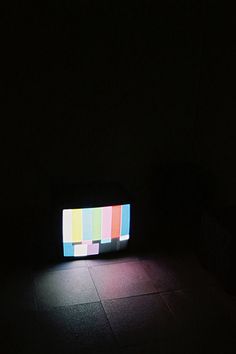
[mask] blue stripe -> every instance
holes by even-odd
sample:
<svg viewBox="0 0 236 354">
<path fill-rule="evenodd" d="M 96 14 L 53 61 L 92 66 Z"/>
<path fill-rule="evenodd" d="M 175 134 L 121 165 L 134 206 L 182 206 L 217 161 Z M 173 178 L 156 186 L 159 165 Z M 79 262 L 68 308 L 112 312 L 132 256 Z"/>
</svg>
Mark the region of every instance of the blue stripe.
<svg viewBox="0 0 236 354">
<path fill-rule="evenodd" d="M 130 227 L 130 204 L 124 204 L 126 205 L 122 205 L 122 222 L 121 231 L 121 235 L 129 235 Z"/>
<path fill-rule="evenodd" d="M 69 257 L 74 256 L 74 247 L 72 243 L 63 243 L 63 249 L 65 258 L 66 256 Z"/>
</svg>

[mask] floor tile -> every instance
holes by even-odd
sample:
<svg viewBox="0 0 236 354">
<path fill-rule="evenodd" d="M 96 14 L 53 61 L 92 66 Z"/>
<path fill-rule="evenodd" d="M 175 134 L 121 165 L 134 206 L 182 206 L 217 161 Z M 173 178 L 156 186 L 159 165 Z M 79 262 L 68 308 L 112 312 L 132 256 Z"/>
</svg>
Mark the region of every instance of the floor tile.
<svg viewBox="0 0 236 354">
<path fill-rule="evenodd" d="M 199 288 L 208 286 L 216 283 L 215 279 L 207 272 L 205 271 L 194 257 L 186 257 L 184 258 L 176 256 L 174 257 L 162 256 L 158 256 L 154 258 L 141 261 L 142 265 L 147 273 L 153 281 L 158 292 L 162 292 L 175 290 L 189 288 Z"/>
<path fill-rule="evenodd" d="M 174 320 L 160 296 L 155 294 L 154 294 L 140 296 L 120 299 L 103 301 L 104 308 L 106 312 L 112 328 L 120 344 L 124 346 L 129 345 L 145 344 L 146 343 L 152 341 L 157 345 L 161 341 L 165 340 L 171 336 L 173 331 Z"/>
<path fill-rule="evenodd" d="M 225 303 L 219 295 L 219 289 L 213 287 L 200 292 L 180 291 L 161 295 L 164 300 L 174 315 L 178 324 L 178 336 L 185 344 L 190 346 L 194 344 L 195 347 L 204 352 L 225 353 L 231 353 L 232 348 L 236 352 L 236 313 L 235 308 L 228 306 L 227 302 Z"/>
<path fill-rule="evenodd" d="M 98 303 L 93 303 L 73 306 L 67 309 L 67 313 L 68 315 L 70 328 L 76 339 L 78 345 L 83 347 L 98 348 L 110 348 L 110 349 L 116 345 L 115 338 L 111 330 L 110 325 L 108 321 L 102 305 L 99 301 Z"/>
<path fill-rule="evenodd" d="M 58 347 L 59 340 L 62 339 L 60 346 L 60 351 L 66 348 L 70 352 L 76 351 L 79 352 L 88 350 L 91 352 L 95 351 L 115 348 L 116 342 L 105 313 L 103 307 L 100 302 L 95 303 L 85 304 L 56 308 L 49 311 L 40 311 L 38 314 L 39 322 L 43 332 L 42 339 L 48 346 L 53 347 L 54 342 Z"/>
<path fill-rule="evenodd" d="M 98 292 L 101 299 L 111 299 L 137 295 L 144 294 L 152 293 L 156 291 L 149 277 L 143 269 L 139 262 L 129 262 L 127 263 L 121 263 L 98 266 L 90 268 L 91 274 Z"/>
<path fill-rule="evenodd" d="M 77 268 L 75 269 L 62 270 L 53 272 L 42 272 L 38 273 L 35 277 L 35 283 L 37 302 L 39 309 L 49 309 L 54 307 L 70 305 L 93 302 L 99 301 L 98 295 L 89 272 L 87 268 Z"/>
</svg>

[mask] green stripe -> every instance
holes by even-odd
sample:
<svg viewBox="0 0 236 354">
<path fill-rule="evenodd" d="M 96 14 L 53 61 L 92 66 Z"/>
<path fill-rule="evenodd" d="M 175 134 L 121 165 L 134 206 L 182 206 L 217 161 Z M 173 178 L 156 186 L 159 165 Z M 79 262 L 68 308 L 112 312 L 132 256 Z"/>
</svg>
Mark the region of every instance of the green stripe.
<svg viewBox="0 0 236 354">
<path fill-rule="evenodd" d="M 101 222 L 102 212 L 101 214 L 102 209 L 100 208 L 93 208 L 92 211 L 92 229 L 93 241 L 96 241 L 101 240 Z"/>
</svg>

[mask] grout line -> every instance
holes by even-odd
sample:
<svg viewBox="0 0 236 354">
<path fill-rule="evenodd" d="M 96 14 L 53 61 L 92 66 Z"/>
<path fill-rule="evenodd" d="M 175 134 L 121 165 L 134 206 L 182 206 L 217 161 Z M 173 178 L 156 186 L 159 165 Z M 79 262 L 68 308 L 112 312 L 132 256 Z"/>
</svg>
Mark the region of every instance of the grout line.
<svg viewBox="0 0 236 354">
<path fill-rule="evenodd" d="M 91 272 L 88 266 L 88 271 L 90 275 L 92 282 L 96 291 L 96 293 L 98 297 L 100 302 L 101 302 L 101 299 L 98 291 L 96 286 Z"/>
<path fill-rule="evenodd" d="M 163 294 L 160 294 L 160 296 L 164 305 L 175 319 L 176 319 L 176 315 L 175 314 L 173 310 L 172 312 L 172 310 L 168 303 L 165 299 L 163 295 L 162 297 Z"/>
<path fill-rule="evenodd" d="M 157 291 L 145 293 L 134 295 L 119 297 L 113 298 L 101 299 L 101 301 L 108 301 L 119 300 L 123 299 L 134 298 L 144 296 L 158 295 L 165 294 L 174 293 L 175 291 L 175 290 L 173 291 L 169 291 L 157 292 Z M 179 291 L 181 290 L 176 290 Z"/>
<path fill-rule="evenodd" d="M 101 299 L 101 301 L 109 301 L 125 299 L 137 297 L 142 296 L 161 295 L 169 294 L 173 294 L 177 292 L 190 291 L 190 292 L 195 289 L 187 288 L 177 288 L 179 289 L 168 290 L 158 291 L 158 290 L 151 292 L 134 295 L 119 297 L 111 298 Z"/>
<path fill-rule="evenodd" d="M 130 298 L 153 295 L 161 295 L 158 293 L 155 292 L 151 293 L 146 293 L 135 295 L 128 296 L 124 297 L 113 298 L 105 299 L 101 299 L 99 295 L 98 294 L 99 300 L 97 301 L 86 302 L 80 303 L 63 305 L 48 307 L 44 307 L 40 308 L 40 306 L 36 306 L 38 307 L 37 311 L 40 312 L 44 311 L 46 312 L 51 311 L 62 308 L 69 307 L 84 305 L 87 305 L 97 303 L 101 303 L 101 304 L 105 301 L 109 301 L 126 299 Z M 98 293 L 96 287 L 95 288 L 97 293 Z"/>
<path fill-rule="evenodd" d="M 104 313 L 109 325 L 114 341 L 116 344 L 117 345 L 120 347 L 120 344 L 114 332 L 109 319 L 106 312 L 102 301 L 101 300 L 101 305 L 103 309 Z"/>
<path fill-rule="evenodd" d="M 102 308 L 110 328 L 113 338 L 115 343 L 120 347 L 120 345 L 113 330 L 110 322 L 106 312 L 101 298 L 96 287 L 94 280 L 90 271 L 90 269 L 88 269 L 93 283 L 97 293 L 98 297 L 99 297 Z"/>
<path fill-rule="evenodd" d="M 146 293 L 134 295 L 122 297 L 110 298 L 100 300 L 102 301 L 111 301 L 118 300 L 127 299 L 141 297 L 143 296 L 158 295 L 156 292 L 151 292 L 153 293 Z"/>
<path fill-rule="evenodd" d="M 191 289 L 185 288 L 177 289 L 166 291 L 156 291 L 149 293 L 145 293 L 134 295 L 119 297 L 113 298 L 101 299 L 99 295 L 96 287 L 94 283 L 93 278 L 92 280 L 94 285 L 99 299 L 98 301 L 94 301 L 88 302 L 79 303 L 63 305 L 48 307 L 42 307 L 38 305 L 37 296 L 35 296 L 36 308 L 36 312 L 46 312 L 51 311 L 62 308 L 69 307 L 84 305 L 92 304 L 97 303 L 101 303 L 101 305 L 105 301 L 110 301 L 126 299 L 139 297 L 146 296 L 156 295 L 160 295 L 163 300 L 164 301 L 165 301 L 162 295 L 169 294 L 171 294 L 182 291 L 191 291 Z"/>
</svg>

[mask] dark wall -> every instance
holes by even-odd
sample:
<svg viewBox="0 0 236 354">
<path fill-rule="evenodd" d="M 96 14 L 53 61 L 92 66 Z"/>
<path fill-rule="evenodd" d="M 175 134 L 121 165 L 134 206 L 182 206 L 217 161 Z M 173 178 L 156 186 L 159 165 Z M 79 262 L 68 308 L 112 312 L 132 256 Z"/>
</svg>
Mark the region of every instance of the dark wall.
<svg viewBox="0 0 236 354">
<path fill-rule="evenodd" d="M 235 61 L 236 49 L 234 35 L 234 21 L 232 9 L 229 5 L 217 4 L 212 1 L 208 1 L 205 7 L 203 21 L 204 27 L 200 82 L 198 113 L 198 117 L 195 128 L 194 157 L 199 164 L 203 165 L 209 169 L 215 177 L 215 181 L 216 185 L 214 198 L 211 203 L 218 207 L 224 207 L 234 206 L 236 201 L 236 189 L 235 178 L 236 174 L 235 161 L 236 142 L 235 115 L 236 108 L 235 103 Z"/>
<path fill-rule="evenodd" d="M 236 230 L 235 226 L 236 210 L 236 188 L 235 179 L 236 175 L 235 154 L 236 150 L 235 97 L 235 64 L 236 54 L 234 22 L 233 12 L 230 4 L 218 4 L 213 1 L 208 1 L 204 13 L 204 30 L 199 92 L 198 118 L 194 130 L 194 158 L 197 163 L 207 169 L 211 175 L 211 183 L 212 191 L 202 218 L 200 237 L 200 252 L 203 263 L 219 277 L 228 291 L 235 294 L 236 285 L 234 280 L 236 272 L 235 252 L 236 248 Z"/>
<path fill-rule="evenodd" d="M 51 254 L 47 248 L 49 233 L 50 190 L 54 182 L 59 180 L 72 181 L 118 181 L 131 191 L 136 201 L 138 238 L 142 241 L 148 232 L 156 229 L 150 223 L 150 204 L 153 199 L 153 173 L 160 164 L 190 162 L 214 167 L 215 160 L 212 149 L 207 142 L 212 123 L 208 116 L 216 98 L 211 96 L 211 106 L 206 104 L 207 82 L 210 72 L 209 67 L 215 52 L 209 50 L 208 42 L 214 43 L 214 34 L 207 25 L 207 6 L 198 1 L 168 1 L 161 4 L 153 1 L 115 4 L 111 2 L 95 4 L 91 2 L 78 2 L 77 6 L 57 4 L 48 8 L 25 8 L 18 3 L 6 12 L 4 28 L 6 34 L 4 44 L 5 61 L 3 86 L 5 114 L 2 129 L 2 213 L 7 230 L 11 229 L 12 252 L 19 255 L 19 249 L 24 251 L 24 256 L 33 247 L 43 254 Z M 219 122 L 213 129 L 221 135 L 222 129 Z M 229 144 L 227 137 L 231 129 L 225 128 L 224 140 Z M 223 156 L 220 170 L 224 173 Z M 226 167 L 230 169 L 230 160 Z M 213 141 L 218 141 L 214 134 Z"/>
</svg>

